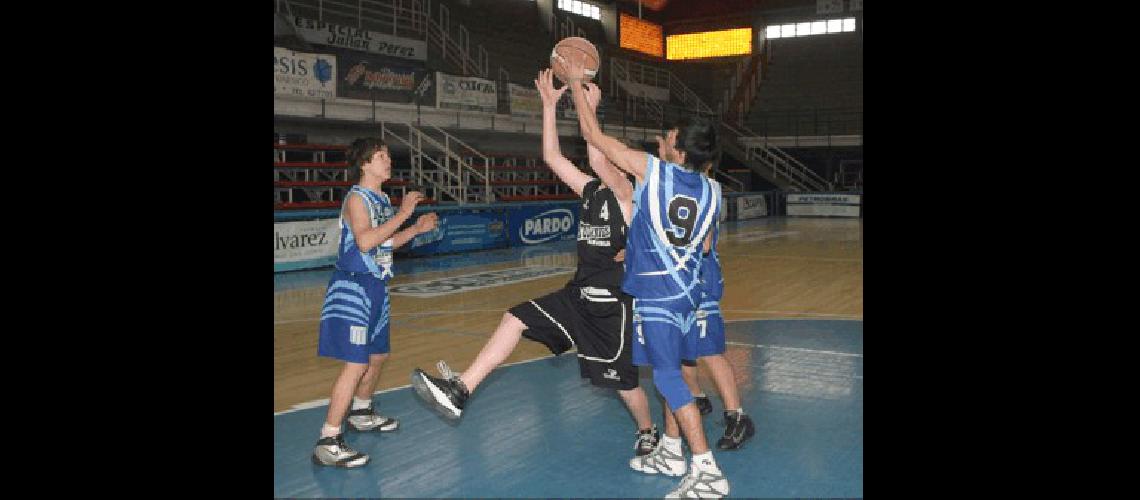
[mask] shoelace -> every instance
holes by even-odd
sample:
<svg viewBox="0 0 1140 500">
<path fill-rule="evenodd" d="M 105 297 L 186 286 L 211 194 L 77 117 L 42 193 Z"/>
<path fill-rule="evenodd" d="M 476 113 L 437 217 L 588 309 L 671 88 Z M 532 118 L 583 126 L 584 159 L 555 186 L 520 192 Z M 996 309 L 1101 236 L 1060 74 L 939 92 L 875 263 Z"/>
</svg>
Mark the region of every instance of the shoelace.
<svg viewBox="0 0 1140 500">
<path fill-rule="evenodd" d="M 639 449 L 643 443 L 647 443 L 651 448 L 655 445 L 654 440 L 654 436 L 653 432 L 644 433 L 642 432 L 638 432 L 637 441 L 634 446 L 635 449 Z"/>
<path fill-rule="evenodd" d="M 448 366 L 445 361 L 441 360 L 437 362 L 437 368 L 445 380 L 450 380 L 456 377 L 455 373 Z"/>
</svg>

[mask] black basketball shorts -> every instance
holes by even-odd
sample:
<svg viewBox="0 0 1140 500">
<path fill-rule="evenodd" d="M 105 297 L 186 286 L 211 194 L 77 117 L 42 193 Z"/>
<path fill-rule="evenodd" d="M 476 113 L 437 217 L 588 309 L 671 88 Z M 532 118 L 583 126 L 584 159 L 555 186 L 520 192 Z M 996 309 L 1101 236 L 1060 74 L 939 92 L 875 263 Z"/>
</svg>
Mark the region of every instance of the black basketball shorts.
<svg viewBox="0 0 1140 500">
<path fill-rule="evenodd" d="M 508 311 L 526 325 L 523 335 L 527 338 L 546 345 L 556 356 L 576 346 L 581 378 L 589 378 L 594 386 L 624 390 L 638 387 L 638 369 L 632 364 L 631 347 L 633 329 L 632 322 L 632 298 L 618 290 L 609 290 L 600 288 L 568 286 L 558 291 L 514 306 Z"/>
</svg>

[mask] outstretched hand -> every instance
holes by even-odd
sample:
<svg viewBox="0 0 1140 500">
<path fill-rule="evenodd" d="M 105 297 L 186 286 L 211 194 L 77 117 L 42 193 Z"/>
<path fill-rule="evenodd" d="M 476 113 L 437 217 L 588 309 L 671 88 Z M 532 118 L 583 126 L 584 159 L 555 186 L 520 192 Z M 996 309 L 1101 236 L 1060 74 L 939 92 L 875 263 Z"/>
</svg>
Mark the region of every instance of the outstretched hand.
<svg viewBox="0 0 1140 500">
<path fill-rule="evenodd" d="M 549 68 L 539 71 L 535 81 L 535 85 L 540 94 L 544 106 L 549 107 L 554 107 L 562 96 L 564 92 L 569 88 L 566 85 L 559 89 L 555 89 L 553 81 L 553 70 Z"/>
<path fill-rule="evenodd" d="M 601 91 L 598 85 L 592 82 L 587 82 L 585 85 L 585 98 L 590 110 L 596 111 L 598 104 L 601 99 Z"/>
</svg>

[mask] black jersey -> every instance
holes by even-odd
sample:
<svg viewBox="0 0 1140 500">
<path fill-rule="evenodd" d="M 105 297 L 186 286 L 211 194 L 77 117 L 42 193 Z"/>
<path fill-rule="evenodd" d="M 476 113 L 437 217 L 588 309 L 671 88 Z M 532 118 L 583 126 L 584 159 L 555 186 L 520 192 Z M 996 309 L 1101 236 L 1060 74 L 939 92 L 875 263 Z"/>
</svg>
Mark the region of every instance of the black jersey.
<svg viewBox="0 0 1140 500">
<path fill-rule="evenodd" d="M 614 262 L 614 258 L 619 251 L 625 248 L 626 240 L 627 226 L 617 200 L 612 190 L 602 184 L 600 180 L 595 179 L 588 182 L 583 188 L 577 244 L 578 264 L 577 271 L 569 286 L 594 287 L 620 290 L 624 272 L 624 262 Z"/>
</svg>

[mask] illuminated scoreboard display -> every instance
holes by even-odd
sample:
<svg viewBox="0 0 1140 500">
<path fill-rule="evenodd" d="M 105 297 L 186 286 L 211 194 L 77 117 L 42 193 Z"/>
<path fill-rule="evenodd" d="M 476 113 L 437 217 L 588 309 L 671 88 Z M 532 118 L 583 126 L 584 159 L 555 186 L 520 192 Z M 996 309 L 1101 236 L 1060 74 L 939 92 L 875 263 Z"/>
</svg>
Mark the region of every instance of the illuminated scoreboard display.
<svg viewBox="0 0 1140 500">
<path fill-rule="evenodd" d="M 619 30 L 621 47 L 659 57 L 664 56 L 663 38 L 663 31 L 661 26 L 626 14 L 621 12 Z"/>
<path fill-rule="evenodd" d="M 739 28 L 724 30 L 672 35 L 668 36 L 666 40 L 667 50 L 667 60 L 679 60 L 731 56 L 748 54 L 752 53 L 752 28 Z"/>
</svg>

